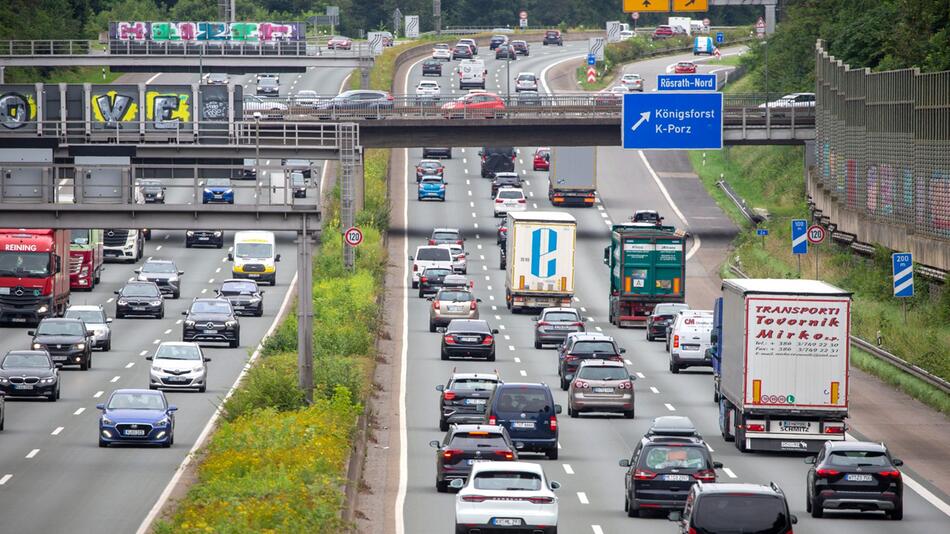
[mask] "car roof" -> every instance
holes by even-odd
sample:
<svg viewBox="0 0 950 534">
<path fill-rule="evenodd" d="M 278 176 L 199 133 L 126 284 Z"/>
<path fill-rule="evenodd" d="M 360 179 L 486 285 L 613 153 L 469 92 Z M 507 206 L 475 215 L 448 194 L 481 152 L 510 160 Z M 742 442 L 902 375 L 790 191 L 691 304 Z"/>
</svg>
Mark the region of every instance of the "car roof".
<svg viewBox="0 0 950 534">
<path fill-rule="evenodd" d="M 610 341 L 615 341 L 612 337 L 606 334 L 595 332 L 573 332 L 568 334 L 568 338 L 575 341 L 605 340 Z"/>
<path fill-rule="evenodd" d="M 459 228 L 451 228 L 445 227 L 447 228 L 434 228 L 432 232 L 433 232 L 433 234 L 437 232 L 443 232 L 450 233 L 452 232 L 457 233 L 461 233 Z"/>
<path fill-rule="evenodd" d="M 589 359 L 581 360 L 579 367 L 623 367 L 626 365 L 622 362 L 613 360 Z"/>
<path fill-rule="evenodd" d="M 698 433 L 695 426 L 689 418 L 684 416 L 661 416 L 654 419 L 648 431 L 647 435 L 679 436 L 696 436 Z"/>
<path fill-rule="evenodd" d="M 51 322 L 55 323 L 68 322 L 81 322 L 81 320 L 77 318 L 50 317 L 42 318 L 42 322 Z"/>
<path fill-rule="evenodd" d="M 514 462 L 508 461 L 504 462 L 496 461 L 485 461 L 481 462 L 475 462 L 472 466 L 472 475 L 482 472 L 491 471 L 517 471 L 534 473 L 540 476 L 544 476 L 543 470 L 539 464 L 529 462 L 515 461 Z"/>
<path fill-rule="evenodd" d="M 520 176 L 515 172 L 496 172 L 495 174 L 495 178 L 504 177 L 508 177 L 519 178 L 520 180 Z"/>
<path fill-rule="evenodd" d="M 172 341 L 164 341 L 159 344 L 159 346 L 187 346 L 192 347 L 190 346 L 198 347 L 198 344 L 194 342 Z"/>
<path fill-rule="evenodd" d="M 470 284 L 470 280 L 466 276 L 462 275 L 451 274 L 446 276 L 442 283 L 446 286 L 459 286 L 468 289 Z"/>
<path fill-rule="evenodd" d="M 102 311 L 103 307 L 100 305 L 70 305 L 66 311 L 74 310 L 79 311 Z"/>
<path fill-rule="evenodd" d="M 250 283 L 257 285 L 257 281 L 252 279 L 229 278 L 229 279 L 222 280 L 222 284 L 231 282 Z"/>
<path fill-rule="evenodd" d="M 704 493 L 708 494 L 712 493 L 721 494 L 733 493 L 742 494 L 752 494 L 770 496 L 780 496 L 784 497 L 784 494 L 780 488 L 773 483 L 771 486 L 749 483 L 710 483 L 706 484 L 700 483 L 696 485 L 700 493 Z"/>
<path fill-rule="evenodd" d="M 830 441 L 826 443 L 831 451 L 857 451 L 880 452 L 887 452 L 887 448 L 881 443 L 862 441 L 844 441 L 832 442 Z"/>
<path fill-rule="evenodd" d="M 578 309 L 571 307 L 549 307 L 542 309 L 542 314 L 550 312 L 572 312 L 578 315 Z"/>
<path fill-rule="evenodd" d="M 491 379 L 500 380 L 499 374 L 495 373 L 453 373 L 450 380 L 463 379 Z"/>
<path fill-rule="evenodd" d="M 538 382 L 506 382 L 499 385 L 498 388 L 512 389 L 516 388 L 525 389 L 542 389 L 546 391 L 551 391 L 549 386 L 544 383 Z"/>
<path fill-rule="evenodd" d="M 523 189 L 514 187 L 504 186 L 505 187 L 500 187 L 498 191 L 499 193 L 505 191 L 511 191 L 520 192 L 523 196 L 524 194 Z"/>
<path fill-rule="evenodd" d="M 157 259 L 149 258 L 143 263 L 154 263 L 169 264 L 173 264 L 175 260 Z"/>
<path fill-rule="evenodd" d="M 160 390 L 155 390 L 132 388 L 115 389 L 111 395 L 122 393 L 123 394 L 145 394 L 163 397 L 165 397 L 164 393 Z"/>
<path fill-rule="evenodd" d="M 483 431 L 496 433 L 500 434 L 504 434 L 504 427 L 497 425 L 471 424 L 454 424 L 452 432 L 457 433 L 477 431 Z"/>
<path fill-rule="evenodd" d="M 143 285 L 158 286 L 154 283 L 156 282 L 148 281 L 132 280 L 134 281 L 127 281 L 123 287 L 138 285 Z"/>
<path fill-rule="evenodd" d="M 221 298 L 215 298 L 211 297 L 213 298 L 194 298 L 192 302 L 192 303 L 203 302 L 224 302 L 230 304 L 230 303 L 227 299 Z"/>
<path fill-rule="evenodd" d="M 481 319 L 452 319 L 449 323 L 448 327 L 452 328 L 454 324 L 457 328 L 463 329 L 477 326 L 486 329 L 490 329 L 487 320 Z"/>
</svg>

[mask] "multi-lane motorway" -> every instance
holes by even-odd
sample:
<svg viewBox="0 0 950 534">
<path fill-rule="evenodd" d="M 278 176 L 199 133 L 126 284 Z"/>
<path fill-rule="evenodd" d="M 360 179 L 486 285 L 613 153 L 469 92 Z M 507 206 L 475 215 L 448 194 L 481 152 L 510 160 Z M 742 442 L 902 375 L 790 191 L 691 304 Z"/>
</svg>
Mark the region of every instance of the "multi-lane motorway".
<svg viewBox="0 0 950 534">
<path fill-rule="evenodd" d="M 525 453 L 521 459 L 541 462 L 551 479 L 560 480 L 560 531 L 568 533 L 674 532 L 674 525 L 661 517 L 630 520 L 623 511 L 623 470 L 616 461 L 629 455 L 655 416 L 684 415 L 692 419 L 713 450 L 714 459 L 725 464 L 718 473 L 719 481 L 766 483 L 771 480 L 783 488 L 799 521 L 796 533 L 843 533 L 946 532 L 947 513 L 908 488 L 904 496 L 904 519 L 899 525 L 877 515 L 831 514 L 825 519 L 814 519 L 805 514 L 805 466 L 801 457 L 772 454 L 742 454 L 719 437 L 716 405 L 712 402 L 711 375 L 701 370 L 689 370 L 675 376 L 670 373 L 662 343 L 647 343 L 642 330 L 620 330 L 607 323 L 608 274 L 601 260 L 612 221 L 623 221 L 637 209 L 657 209 L 676 225 L 689 228 L 699 239 L 690 240 L 687 287 L 688 301 L 693 308 L 710 308 L 718 286 L 714 257 L 722 251 L 704 256 L 706 246 L 722 247 L 735 229 L 695 180 L 676 181 L 691 170 L 679 154 L 660 156 L 600 147 L 598 182 L 600 197 L 594 209 L 571 209 L 578 222 L 576 306 L 587 319 L 587 329 L 610 334 L 626 348 L 627 366 L 636 376 L 636 419 L 590 416 L 579 418 L 559 417 L 561 455 L 555 462 Z M 460 372 L 497 370 L 506 381 L 544 382 L 553 386 L 556 401 L 566 407 L 566 394 L 558 389 L 555 351 L 533 349 L 533 323 L 530 316 L 509 314 L 504 305 L 504 271 L 499 269 L 489 180 L 480 178 L 478 147 L 455 147 L 455 158 L 446 161 L 447 202 L 416 202 L 411 166 L 422 157 L 419 149 L 407 149 L 407 172 L 396 168 L 392 187 L 406 187 L 408 253 L 424 241 L 433 227 L 459 227 L 468 236 L 469 274 L 482 301 L 481 317 L 499 329 L 497 362 L 439 360 L 440 335 L 427 331 L 428 303 L 408 291 L 405 405 L 407 444 L 404 532 L 414 534 L 450 532 L 454 523 L 454 495 L 435 492 L 435 452 L 427 443 L 440 437 L 436 385 L 443 383 L 455 367 Z M 531 172 L 532 147 L 521 147 L 516 169 L 523 174 L 529 209 L 548 210 L 546 173 Z M 534 48 L 535 55 L 511 65 L 512 76 L 521 71 L 540 72 L 582 49 L 568 45 L 544 55 L 540 46 Z M 638 64 L 635 68 L 648 80 L 682 57 L 665 57 Z M 504 92 L 505 63 L 488 58 L 489 90 Z M 421 77 L 416 64 L 405 84 L 411 89 Z"/>
</svg>

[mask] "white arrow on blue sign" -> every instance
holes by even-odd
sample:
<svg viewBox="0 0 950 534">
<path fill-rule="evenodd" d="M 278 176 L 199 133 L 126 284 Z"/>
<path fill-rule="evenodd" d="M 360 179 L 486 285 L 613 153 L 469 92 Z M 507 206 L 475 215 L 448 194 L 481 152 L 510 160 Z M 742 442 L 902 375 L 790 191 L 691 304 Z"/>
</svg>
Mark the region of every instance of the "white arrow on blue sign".
<svg viewBox="0 0 950 534">
<path fill-rule="evenodd" d="M 720 92 L 698 93 L 656 93 L 627 93 L 623 95 L 622 145 L 626 149 L 684 150 L 694 149 L 722 149 L 722 118 L 723 96 Z"/>
<path fill-rule="evenodd" d="M 595 54 L 592 53 L 587 55 L 587 64 L 590 65 L 595 65 L 596 63 L 596 58 Z"/>
<path fill-rule="evenodd" d="M 791 221 L 792 247 L 792 253 L 798 255 L 803 254 L 807 254 L 807 220 L 796 219 Z"/>
<path fill-rule="evenodd" d="M 720 44 L 724 42 L 724 32 L 717 32 L 716 35 L 716 42 Z"/>
<path fill-rule="evenodd" d="M 914 297 L 914 292 L 913 259 L 911 253 L 893 253 L 892 257 L 893 289 L 895 297 Z"/>
</svg>

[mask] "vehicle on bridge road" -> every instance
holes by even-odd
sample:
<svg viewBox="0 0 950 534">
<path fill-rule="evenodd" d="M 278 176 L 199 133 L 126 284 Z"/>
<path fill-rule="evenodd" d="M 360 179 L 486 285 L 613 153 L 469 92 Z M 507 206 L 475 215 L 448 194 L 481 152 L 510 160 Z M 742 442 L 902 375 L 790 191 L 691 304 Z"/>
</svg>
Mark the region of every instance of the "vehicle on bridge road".
<svg viewBox="0 0 950 534">
<path fill-rule="evenodd" d="M 443 116 L 447 119 L 480 118 L 497 118 L 503 116 L 506 108 L 504 100 L 494 93 L 480 92 L 465 95 L 452 102 L 447 103 L 442 106 Z"/>
<path fill-rule="evenodd" d="M 674 74 L 693 74 L 697 72 L 697 67 L 695 63 L 688 61 L 682 61 L 677 63 L 674 67 Z"/>
<path fill-rule="evenodd" d="M 542 41 L 542 46 L 553 45 L 563 46 L 563 39 L 560 30 L 547 30 Z"/>
<path fill-rule="evenodd" d="M 343 36 L 334 36 L 329 39 L 327 43 L 327 48 L 331 50 L 351 50 L 353 43 L 351 39 L 347 37 Z"/>
</svg>

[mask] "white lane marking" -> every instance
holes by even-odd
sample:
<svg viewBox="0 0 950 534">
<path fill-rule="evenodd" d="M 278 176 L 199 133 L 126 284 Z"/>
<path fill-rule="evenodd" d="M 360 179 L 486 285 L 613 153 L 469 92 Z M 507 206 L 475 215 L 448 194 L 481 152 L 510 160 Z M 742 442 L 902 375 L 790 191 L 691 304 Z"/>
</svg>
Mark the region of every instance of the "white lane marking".
<svg viewBox="0 0 950 534">
<path fill-rule="evenodd" d="M 722 470 L 724 472 L 731 478 L 737 478 L 737 476 L 731 469 L 727 467 L 723 467 Z"/>
<path fill-rule="evenodd" d="M 632 366 L 633 364 L 631 360 L 627 359 L 624 360 L 625 364 L 630 365 Z"/>
<path fill-rule="evenodd" d="M 216 267 L 215 273 L 219 273 L 221 272 L 221 268 L 219 266 L 217 269 Z"/>
<path fill-rule="evenodd" d="M 480 260 L 485 260 L 485 256 L 483 255 L 478 255 L 480 256 Z M 491 286 L 488 286 L 487 290 L 491 290 Z"/>
<path fill-rule="evenodd" d="M 688 227 L 688 221 L 673 201 L 668 191 L 665 187 L 657 174 L 648 161 L 643 151 L 641 149 L 638 153 L 642 161 L 667 202 L 677 216 L 682 222 L 685 227 Z M 698 251 L 701 246 L 701 240 L 698 235 L 693 235 L 694 241 L 693 245 L 687 253 L 686 258 L 688 260 Z"/>
<path fill-rule="evenodd" d="M 663 405 L 670 411 L 676 411 L 675 406 L 674 408 L 672 404 L 666 403 Z"/>
<path fill-rule="evenodd" d="M 156 345 L 160 343 L 162 341 L 159 339 L 155 339 L 153 342 L 153 344 L 157 344 Z"/>
<path fill-rule="evenodd" d="M 200 293 L 203 294 L 205 294 L 207 292 L 207 288 L 203 288 Z"/>
<path fill-rule="evenodd" d="M 171 329 L 167 329 L 164 331 L 164 335 L 167 335 L 171 333 L 172 331 Z"/>
<path fill-rule="evenodd" d="M 505 330 L 506 328 L 506 326 L 502 324 L 500 324 L 499 327 L 500 330 Z"/>
<path fill-rule="evenodd" d="M 600 332 L 602 332 L 602 328 L 598 326 L 595 326 L 595 329 Z"/>
<path fill-rule="evenodd" d="M 213 284 L 215 279 L 214 278 L 210 278 L 208 282 L 209 284 Z"/>
<path fill-rule="evenodd" d="M 477 244 L 477 249 L 481 250 L 483 248 L 482 245 L 483 244 Z"/>
<path fill-rule="evenodd" d="M 523 165 L 524 163 L 523 159 L 519 158 L 519 163 Z"/>
<path fill-rule="evenodd" d="M 487 290 L 491 291 L 493 286 L 489 285 L 487 286 Z M 484 256 L 482 256 L 481 259 L 484 259 Z"/>
<path fill-rule="evenodd" d="M 121 377 L 119 375 L 115 375 L 110 381 L 112 383 L 114 383 L 118 381 Z"/>
<path fill-rule="evenodd" d="M 587 319 L 588 322 L 593 322 L 595 321 L 593 317 L 588 316 Z"/>
<path fill-rule="evenodd" d="M 180 324 L 184 321 L 182 319 L 178 319 L 177 321 L 176 319 L 176 324 Z"/>
<path fill-rule="evenodd" d="M 478 229 L 479 227 L 478 223 L 473 223 L 473 228 Z"/>
<path fill-rule="evenodd" d="M 707 448 L 710 452 L 715 452 L 713 448 L 707 443 L 705 444 Z"/>
<path fill-rule="evenodd" d="M 164 240 L 168 240 L 170 238 L 170 234 L 166 234 L 164 237 Z"/>
<path fill-rule="evenodd" d="M 566 474 L 573 475 L 574 471 L 570 464 L 562 464 L 562 466 Z"/>
<path fill-rule="evenodd" d="M 111 298 L 108 298 L 106 302 L 108 303 L 112 303 L 115 300 L 114 297 L 109 297 Z"/>
<path fill-rule="evenodd" d="M 511 351 L 515 351 L 515 347 L 513 345 L 509 345 L 508 348 Z"/>
<path fill-rule="evenodd" d="M 585 492 L 577 492 L 577 496 L 581 504 L 589 504 L 589 500 Z"/>
<path fill-rule="evenodd" d="M 521 359 L 519 357 L 515 357 L 513 358 L 515 363 L 521 363 Z"/>
<path fill-rule="evenodd" d="M 546 78 L 548 71 L 552 68 L 560 64 L 565 62 L 582 58 L 586 58 L 586 54 L 582 55 L 577 55 L 568 57 L 555 62 L 550 64 L 543 69 L 540 73 L 541 88 L 545 94 L 551 94 L 552 92 L 549 87 L 547 83 Z"/>
<path fill-rule="evenodd" d="M 33 449 L 24 457 L 27 459 L 31 459 L 35 457 L 40 451 L 40 449 Z"/>
<path fill-rule="evenodd" d="M 525 377 L 527 376 L 527 372 L 523 369 L 519 371 L 521 376 Z"/>
<path fill-rule="evenodd" d="M 225 257 L 220 261 L 225 262 L 229 261 L 228 260 L 228 259 L 229 258 Z"/>
<path fill-rule="evenodd" d="M 145 83 L 146 84 L 150 84 L 161 75 L 161 73 L 157 73 L 148 79 Z"/>
<path fill-rule="evenodd" d="M 104 393 L 104 391 L 97 391 L 93 396 L 93 398 L 97 398 L 101 397 Z"/>
<path fill-rule="evenodd" d="M 163 245 L 159 245 L 156 247 L 156 251 L 161 250 L 162 246 Z"/>
<path fill-rule="evenodd" d="M 635 373 L 638 378 L 643 379 L 645 378 L 645 375 L 641 372 L 637 372 Z"/>
<path fill-rule="evenodd" d="M 655 387 L 652 386 L 649 388 L 651 392 L 655 394 L 659 394 L 659 390 Z"/>
<path fill-rule="evenodd" d="M 473 201 L 470 201 L 470 207 L 473 208 L 475 207 L 475 205 Z M 470 192 L 469 192 L 470 194 L 472 193 Z"/>
<path fill-rule="evenodd" d="M 64 429 L 65 428 L 61 426 L 59 427 L 58 427 L 51 432 L 51 435 L 55 436 L 60 434 Z"/>
<path fill-rule="evenodd" d="M 11 474 L 6 474 L 2 477 L 0 477 L 0 485 L 4 485 L 14 476 Z"/>
<path fill-rule="evenodd" d="M 74 414 L 72 415 L 80 415 L 84 412 L 86 408 L 85 407 L 81 407 L 72 413 Z"/>
<path fill-rule="evenodd" d="M 581 312 L 582 312 L 586 313 L 587 311 L 588 310 L 584 307 L 582 307 L 580 308 Z"/>
<path fill-rule="evenodd" d="M 467 164 L 467 158 L 464 158 L 463 156 L 463 164 Z"/>
<path fill-rule="evenodd" d="M 148 351 L 149 350 L 142 350 L 139 354 L 139 356 L 143 356 L 147 355 Z"/>
<path fill-rule="evenodd" d="M 580 302 L 580 299 L 579 298 L 575 296 L 574 299 L 575 302 Z"/>
<path fill-rule="evenodd" d="M 135 362 L 130 362 L 126 364 L 125 368 L 127 369 L 133 367 L 135 364 Z"/>
<path fill-rule="evenodd" d="M 486 275 L 485 278 L 485 280 L 490 280 L 490 276 Z"/>
<path fill-rule="evenodd" d="M 135 279 L 135 277 L 130 277 L 128 280 L 128 282 L 133 282 Z"/>
<path fill-rule="evenodd" d="M 495 314 L 497 315 L 494 316 L 496 320 L 500 320 L 501 319 L 500 315 Z M 506 339 L 508 339 L 508 336 L 506 336 Z"/>
<path fill-rule="evenodd" d="M 537 203 L 532 203 L 533 210 L 534 209 L 538 209 L 538 207 Z"/>
<path fill-rule="evenodd" d="M 477 216 L 476 212 L 472 212 L 471 214 L 473 218 L 477 218 Z"/>
<path fill-rule="evenodd" d="M 600 525 L 591 525 L 593 533 L 594 534 L 604 534 L 604 532 Z"/>
</svg>

